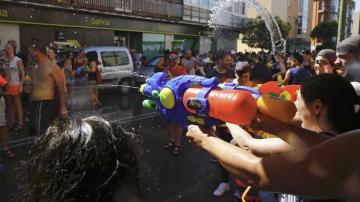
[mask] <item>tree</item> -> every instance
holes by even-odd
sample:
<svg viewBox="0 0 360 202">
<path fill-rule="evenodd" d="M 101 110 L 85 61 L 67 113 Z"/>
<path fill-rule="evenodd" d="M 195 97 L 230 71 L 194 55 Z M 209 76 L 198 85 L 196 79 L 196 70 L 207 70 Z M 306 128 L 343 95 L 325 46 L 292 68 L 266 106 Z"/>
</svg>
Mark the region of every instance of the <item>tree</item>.
<svg viewBox="0 0 360 202">
<path fill-rule="evenodd" d="M 319 50 L 327 48 L 334 49 L 336 48 L 336 44 L 334 40 L 334 39 L 337 35 L 338 23 L 337 21 L 334 21 L 330 22 L 322 22 L 317 25 L 311 32 L 310 36 L 319 40 L 322 41 L 322 45 L 316 47 L 316 50 Z"/>
<path fill-rule="evenodd" d="M 243 34 L 242 41 L 243 43 L 248 45 L 250 47 L 255 48 L 259 48 L 263 50 L 271 50 L 272 48 L 271 42 L 270 33 L 266 27 L 265 23 L 261 18 L 259 15 L 253 22 L 240 32 Z M 290 23 L 287 23 L 282 20 L 277 16 L 276 15 L 275 20 L 276 20 L 283 38 L 287 37 L 291 28 L 291 27 Z"/>
</svg>

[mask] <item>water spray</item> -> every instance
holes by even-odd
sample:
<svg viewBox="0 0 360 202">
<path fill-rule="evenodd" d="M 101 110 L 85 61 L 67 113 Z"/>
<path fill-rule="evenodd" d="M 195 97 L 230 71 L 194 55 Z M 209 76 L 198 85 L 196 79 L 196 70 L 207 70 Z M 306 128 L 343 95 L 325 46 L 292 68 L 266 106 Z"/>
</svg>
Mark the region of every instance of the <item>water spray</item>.
<svg viewBox="0 0 360 202">
<path fill-rule="evenodd" d="M 267 9 L 260 3 L 256 0 L 221 0 L 211 9 L 212 13 L 210 17 L 211 18 L 208 24 L 210 28 L 214 29 L 214 32 L 219 29 L 215 22 L 224 16 L 221 15 L 223 11 L 233 3 L 236 2 L 249 2 L 256 10 L 262 19 L 265 23 L 266 27 L 270 33 L 270 37 L 272 45 L 272 50 L 276 59 L 279 60 L 281 56 L 285 54 L 286 50 L 286 41 L 283 37 L 281 33 L 280 29 L 275 19 Z"/>
</svg>

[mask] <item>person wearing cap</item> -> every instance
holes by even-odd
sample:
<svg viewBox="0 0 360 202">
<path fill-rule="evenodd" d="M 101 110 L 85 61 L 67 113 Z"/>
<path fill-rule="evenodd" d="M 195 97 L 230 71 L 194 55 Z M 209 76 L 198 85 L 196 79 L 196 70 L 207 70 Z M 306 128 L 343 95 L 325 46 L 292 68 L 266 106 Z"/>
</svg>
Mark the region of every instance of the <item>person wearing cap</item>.
<svg viewBox="0 0 360 202">
<path fill-rule="evenodd" d="M 167 150 L 171 150 L 172 154 L 177 156 L 180 152 L 181 144 L 182 143 L 183 129 L 180 125 L 174 123 L 170 120 L 165 120 L 167 134 L 169 138 L 169 142 L 164 145 L 163 148 Z M 187 74 L 187 69 L 179 63 L 179 59 L 177 54 L 175 53 L 171 53 L 168 57 L 166 62 L 168 66 L 164 68 L 164 73 L 168 73 L 169 77 L 167 78 L 171 79 L 174 78 L 178 76 L 185 75 Z"/>
<path fill-rule="evenodd" d="M 312 75 L 310 71 L 308 69 L 304 68 L 303 61 L 303 56 L 296 52 L 292 54 L 289 59 L 290 61 L 290 65 L 294 67 L 294 68 L 288 70 L 285 75 L 285 79 L 281 82 L 281 85 L 291 85 L 295 84 L 298 85 L 302 83 L 306 80 L 310 78 Z"/>
<path fill-rule="evenodd" d="M 335 62 L 337 58 L 336 53 L 336 51 L 329 49 L 322 49 L 317 55 L 315 59 L 314 69 L 316 74 L 317 75 L 325 73 L 334 74 L 338 74 L 337 70 L 335 67 Z"/>
<path fill-rule="evenodd" d="M 176 53 L 171 53 L 167 59 L 167 62 L 168 66 L 164 68 L 164 72 L 168 73 L 170 76 L 170 78 L 175 78 L 175 77 L 187 74 L 187 69 L 179 63 L 179 59 Z"/>
<path fill-rule="evenodd" d="M 340 67 L 344 73 L 345 78 L 351 82 L 355 82 L 353 81 L 359 82 L 360 80 L 360 35 L 356 35 L 343 40 L 336 49 L 337 57 L 336 65 Z"/>
<path fill-rule="evenodd" d="M 234 83 L 242 86 L 253 87 L 255 86 L 255 83 L 250 80 L 251 78 L 251 67 L 248 62 L 237 62 L 235 68 L 235 77 L 236 77 L 233 82 Z"/>
</svg>

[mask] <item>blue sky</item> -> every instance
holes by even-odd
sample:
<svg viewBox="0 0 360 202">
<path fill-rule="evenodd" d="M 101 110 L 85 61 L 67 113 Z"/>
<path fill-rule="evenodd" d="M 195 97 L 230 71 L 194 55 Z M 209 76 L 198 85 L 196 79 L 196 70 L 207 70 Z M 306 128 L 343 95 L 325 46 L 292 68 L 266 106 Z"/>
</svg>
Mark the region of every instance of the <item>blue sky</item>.
<svg viewBox="0 0 360 202">
<path fill-rule="evenodd" d="M 356 12 L 360 11 L 360 0 L 355 0 L 356 6 L 355 10 Z"/>
</svg>

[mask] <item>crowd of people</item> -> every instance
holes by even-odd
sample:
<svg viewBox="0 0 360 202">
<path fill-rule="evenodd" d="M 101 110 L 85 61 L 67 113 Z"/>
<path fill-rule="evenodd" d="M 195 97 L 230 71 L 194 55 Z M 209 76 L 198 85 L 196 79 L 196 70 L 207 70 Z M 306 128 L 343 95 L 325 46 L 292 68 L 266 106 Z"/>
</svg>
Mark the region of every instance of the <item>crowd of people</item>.
<svg viewBox="0 0 360 202">
<path fill-rule="evenodd" d="M 92 108 L 94 109 L 101 104 L 98 98 L 97 89 L 97 84 L 101 83 L 101 65 L 96 57 L 86 58 L 85 51 L 81 50 L 75 58 L 74 53 L 70 51 L 66 53 L 66 57 L 62 62 L 57 56 L 58 52 L 55 47 L 48 46 L 37 39 L 32 39 L 31 45 L 28 49 L 28 55 L 22 54 L 17 48 L 17 42 L 13 40 L 9 40 L 5 46 L 5 50 L 0 51 L 0 74 L 6 81 L 6 85 L 1 86 L 0 100 L 1 104 L 0 109 L 1 135 L 2 147 L 9 158 L 16 156 L 10 149 L 8 145 L 8 131 L 12 131 L 19 134 L 24 128 L 24 121 L 28 119 L 30 128 L 29 135 L 40 136 L 51 123 L 57 118 L 61 118 L 68 117 L 68 111 L 76 104 L 75 95 L 84 94 L 88 98 Z"/>
<path fill-rule="evenodd" d="M 198 125 L 189 127 L 188 136 L 192 142 L 208 151 L 218 159 L 218 165 L 221 175 L 219 186 L 214 190 L 213 195 L 221 196 L 229 190 L 230 173 L 239 178 L 236 182 L 237 188 L 235 195 L 239 201 L 246 188 L 250 185 L 275 191 L 270 185 L 265 186 L 256 181 L 255 177 L 266 177 L 265 171 L 254 174 L 255 170 L 250 170 L 256 166 L 248 167 L 250 161 L 258 162 L 258 167 L 263 165 L 260 160 L 267 159 L 262 157 L 275 154 L 288 155 L 287 153 L 304 149 L 310 150 L 314 147 L 322 144 L 324 140 L 360 128 L 359 115 L 360 102 L 358 96 L 360 92 L 359 86 L 360 44 L 360 35 L 344 40 L 336 50 L 324 49 L 318 52 L 302 51 L 275 56 L 270 53 L 261 52 L 257 53 L 228 51 L 219 50 L 216 54 L 209 53 L 202 55 L 196 54 L 191 50 L 169 52 L 167 50 L 156 66 L 155 72 L 165 72 L 169 74 L 169 79 L 182 75 L 190 74 L 208 77 L 216 77 L 221 82 L 230 82 L 249 87 L 253 87 L 269 81 L 278 81 L 279 85 L 290 85 L 294 84 L 302 86 L 296 105 L 298 110 L 297 117 L 305 130 L 293 129 L 296 134 L 307 133 L 312 130 L 316 134 L 311 137 L 317 141 L 311 144 L 301 138 L 298 142 L 288 142 L 289 134 L 285 137 L 265 139 L 255 139 L 247 126 L 246 130 L 229 123 L 226 127 L 217 127 L 212 131 L 201 131 Z M 171 150 L 174 155 L 180 154 L 182 136 L 185 131 L 178 125 L 169 120 L 165 120 L 169 142 L 164 145 L 164 149 Z M 300 182 L 294 181 L 292 187 L 300 187 L 294 190 L 285 182 L 282 189 L 292 193 L 307 194 L 311 192 L 301 192 Z M 246 199 L 256 201 L 262 198 L 269 198 L 269 194 L 255 191 L 249 193 Z M 240 149 L 250 150 L 251 155 L 243 153 L 246 159 L 242 161 L 241 153 L 235 154 Z M 201 143 L 209 138 L 215 143 L 209 148 Z M 278 130 L 271 130 L 271 123 L 266 130 L 276 135 L 283 132 Z M 300 197 L 282 194 L 275 194 L 279 198 L 294 197 L 300 200 Z M 239 156 L 238 164 L 229 160 L 234 155 Z M 321 134 L 326 139 L 317 140 L 317 134 Z M 276 186 L 286 178 L 278 177 Z M 333 197 L 333 192 L 329 192 L 327 197 Z M 306 162 L 300 162 L 298 166 L 304 166 Z M 274 198 L 274 193 L 270 193 L 270 198 Z M 225 146 L 216 147 L 218 143 Z M 222 155 L 227 151 L 228 156 Z M 315 180 L 316 176 L 314 177 L 308 181 Z M 282 124 L 280 128 L 287 128 Z M 321 196 L 314 192 L 314 196 Z M 235 149 L 234 144 L 240 147 Z M 279 126 L 279 122 L 273 125 Z M 275 163 L 269 162 L 269 166 Z M 242 173 L 243 169 L 249 169 Z M 279 157 L 278 161 L 284 160 Z M 359 171 L 355 169 L 355 173 Z"/>
<path fill-rule="evenodd" d="M 156 66 L 155 72 L 166 72 L 170 79 L 178 76 L 190 74 L 218 78 L 220 82 L 229 82 L 248 87 L 254 87 L 268 81 L 276 81 L 281 85 L 301 84 L 295 104 L 297 110 L 296 123 L 288 124 L 259 113 L 253 122 L 245 127 L 228 123 L 224 126 L 208 128 L 192 125 L 186 131 L 179 125 L 170 120 L 164 120 L 169 141 L 162 147 L 176 155 L 180 154 L 183 137 L 185 133 L 191 143 L 209 152 L 216 160 L 221 177 L 218 186 L 212 194 L 219 197 L 230 190 L 230 176 L 235 177 L 236 190 L 234 194 L 238 202 L 246 195 L 245 201 L 278 200 L 290 198 L 310 202 L 313 198 L 332 199 L 360 200 L 360 163 L 357 159 L 360 152 L 358 145 L 360 124 L 360 36 L 353 36 L 341 42 L 336 50 L 325 49 L 318 52 L 301 51 L 282 55 L 276 55 L 264 52 L 255 53 L 251 52 L 220 51 L 216 53 L 196 54 L 192 50 L 165 52 Z M 16 43 L 12 40 L 7 43 L 4 53 L 0 53 L 0 73 L 6 82 L 1 88 L 0 111 L 0 128 L 2 148 L 10 158 L 14 156 L 7 143 L 8 130 L 20 131 L 24 128 L 23 92 L 30 95 L 30 125 L 38 138 L 31 150 L 31 158 L 25 163 L 27 173 L 22 191 L 24 201 L 104 201 L 117 200 L 126 198 L 130 201 L 139 201 L 138 166 L 134 135 L 100 118 L 92 117 L 79 120 L 63 119 L 68 117 L 68 109 L 72 104 L 72 96 L 77 93 L 77 87 L 86 87 L 90 94 L 89 98 L 94 107 L 100 104 L 96 87 L 100 65 L 97 58 L 88 58 L 82 49 L 76 57 L 69 51 L 63 64 L 57 64 L 55 48 L 46 48 L 39 40 L 35 40 L 28 49 L 29 53 L 26 64 L 16 52 Z M 131 54 L 135 66 L 146 64 L 147 60 L 144 56 L 139 57 L 132 49 Z M 270 138 L 258 138 L 256 131 L 261 131 L 275 135 Z M 63 118 L 53 123 L 56 117 Z"/>
</svg>

